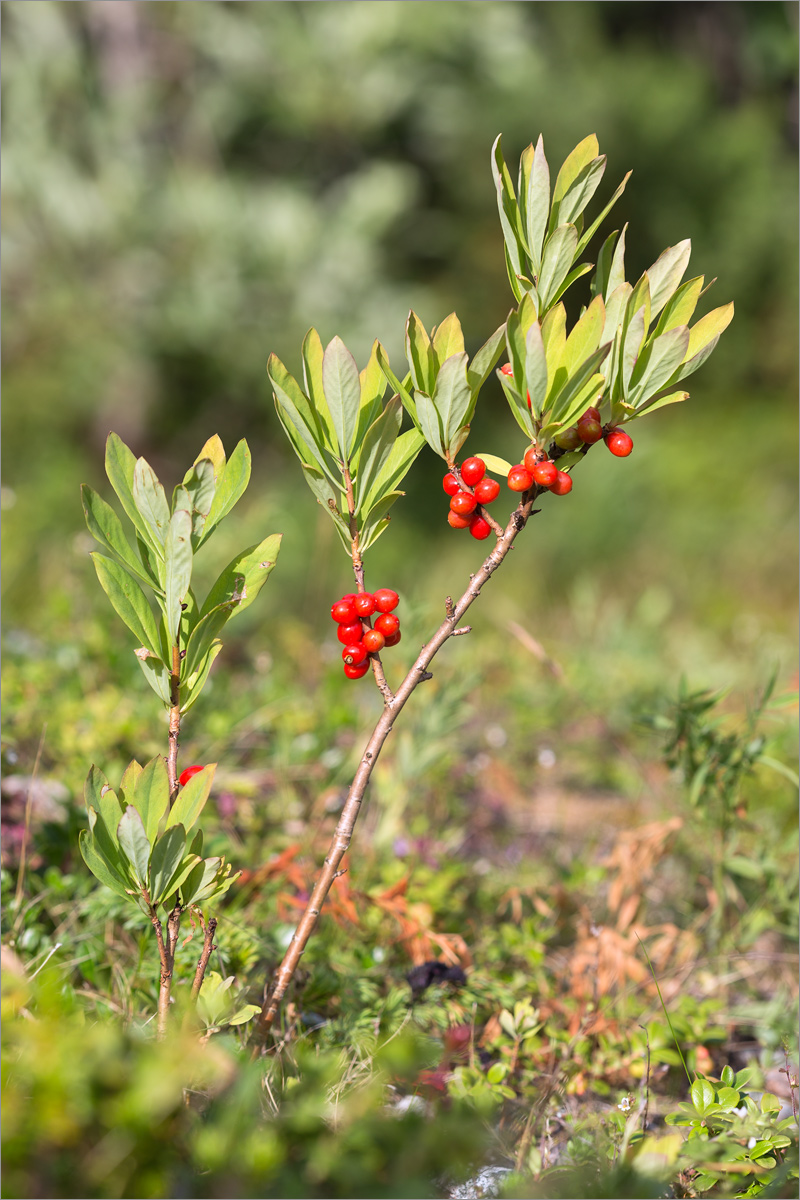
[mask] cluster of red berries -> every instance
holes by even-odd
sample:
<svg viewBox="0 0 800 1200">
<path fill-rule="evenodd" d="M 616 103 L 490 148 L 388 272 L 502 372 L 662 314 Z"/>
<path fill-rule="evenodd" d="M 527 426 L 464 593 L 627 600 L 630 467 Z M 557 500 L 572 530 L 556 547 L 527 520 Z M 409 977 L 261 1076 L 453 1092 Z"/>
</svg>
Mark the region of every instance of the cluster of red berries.
<svg viewBox="0 0 800 1200">
<path fill-rule="evenodd" d="M 557 495 L 565 495 L 571 491 L 573 484 L 571 476 L 567 473 L 558 469 L 555 463 L 547 458 L 546 454 L 533 444 L 526 452 L 522 464 L 513 466 L 509 472 L 507 481 L 510 489 L 516 492 L 524 492 L 535 484 L 549 490 Z"/>
<path fill-rule="evenodd" d="M 451 497 L 448 522 L 455 530 L 468 528 L 472 536 L 481 541 L 490 535 L 491 525 L 477 510 L 480 505 L 488 505 L 496 499 L 500 491 L 500 486 L 495 479 L 485 478 L 486 466 L 483 460 L 477 457 L 470 457 L 464 461 L 460 469 L 461 484 L 454 473 L 450 472 L 443 478 L 443 490 Z"/>
<path fill-rule="evenodd" d="M 372 593 L 346 594 L 331 607 L 331 617 L 338 625 L 337 638 L 343 645 L 344 672 L 347 678 L 356 679 L 363 677 L 369 668 L 369 655 L 378 653 L 385 647 L 395 646 L 401 639 L 399 618 L 393 612 L 399 602 L 399 595 L 391 589 L 383 588 Z M 374 624 L 370 626 L 370 618 L 377 613 Z"/>
<path fill-rule="evenodd" d="M 627 457 L 633 449 L 633 441 L 629 434 L 621 429 L 602 425 L 599 410 L 592 406 L 587 409 L 574 426 L 558 434 L 555 439 L 557 445 L 566 450 L 575 450 L 586 444 L 590 446 L 602 438 L 611 453 L 618 457 Z"/>
</svg>

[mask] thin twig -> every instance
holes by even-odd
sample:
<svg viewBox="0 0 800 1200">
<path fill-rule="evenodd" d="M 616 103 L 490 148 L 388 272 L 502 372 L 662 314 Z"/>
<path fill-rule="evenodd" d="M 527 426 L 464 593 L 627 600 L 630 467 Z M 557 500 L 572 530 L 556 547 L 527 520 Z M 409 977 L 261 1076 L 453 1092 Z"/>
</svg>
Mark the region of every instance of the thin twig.
<svg viewBox="0 0 800 1200">
<path fill-rule="evenodd" d="M 418 685 L 432 676 L 427 668 L 438 651 L 453 634 L 454 627 L 478 597 L 482 588 L 502 563 L 532 513 L 538 490 L 534 488 L 529 495 L 523 496 L 504 533 L 477 573 L 471 576 L 469 586 L 428 643 L 424 646 L 402 683 L 392 702 L 386 705 L 370 737 L 352 783 L 331 843 L 318 879 L 265 999 L 255 1025 L 255 1046 L 263 1045 L 273 1024 L 280 1004 L 312 933 L 341 861 L 349 846 L 368 782 L 381 750 L 393 727 L 394 721 Z"/>
<path fill-rule="evenodd" d="M 22 843 L 21 842 L 19 869 L 14 904 L 15 911 L 18 915 L 21 904 L 26 869 L 27 849 L 30 831 L 33 792 L 44 744 L 47 727 L 44 723 L 27 792 Z"/>
<path fill-rule="evenodd" d="M 210 957 L 214 948 L 213 941 L 218 922 L 216 918 L 210 918 L 205 928 L 203 948 L 199 958 L 191 990 L 191 999 L 194 1004 L 199 994 Z"/>
</svg>

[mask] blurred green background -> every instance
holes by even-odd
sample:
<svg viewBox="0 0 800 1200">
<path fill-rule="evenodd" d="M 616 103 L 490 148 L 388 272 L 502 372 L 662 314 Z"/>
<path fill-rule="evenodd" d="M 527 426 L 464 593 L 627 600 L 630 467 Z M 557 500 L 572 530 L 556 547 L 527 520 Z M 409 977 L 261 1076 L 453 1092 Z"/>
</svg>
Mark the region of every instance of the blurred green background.
<svg viewBox="0 0 800 1200">
<path fill-rule="evenodd" d="M 493 656 L 526 654 L 506 630 L 516 620 L 560 659 L 596 654 L 606 687 L 653 672 L 670 685 L 683 670 L 699 683 L 754 687 L 776 662 L 789 673 L 795 657 L 797 279 L 797 9 L 786 3 L 517 3 L 495 2 L 139 3 L 5 0 L 3 10 L 3 381 L 3 596 L 7 654 L 52 662 L 55 647 L 67 672 L 92 650 L 92 628 L 113 621 L 89 561 L 77 487 L 84 480 L 108 496 L 102 465 L 104 439 L 114 429 L 154 466 L 169 487 L 215 430 L 229 447 L 246 435 L 255 469 L 247 498 L 219 540 L 218 559 L 272 531 L 286 534 L 281 560 L 265 596 L 241 621 L 240 659 L 284 663 L 304 683 L 333 670 L 328 605 L 349 586 L 347 562 L 302 478 L 275 418 L 264 366 L 272 349 L 297 372 L 301 338 L 313 323 L 325 340 L 340 333 L 363 364 L 375 336 L 400 360 L 405 316 L 412 305 L 429 327 L 455 308 L 474 351 L 511 308 L 488 153 L 500 130 L 510 162 L 542 131 L 552 168 L 592 130 L 610 161 L 603 197 L 630 167 L 635 172 L 604 233 L 628 220 L 628 274 L 634 281 L 667 245 L 692 237 L 692 273 L 718 278 L 707 307 L 735 300 L 737 317 L 710 362 L 691 382 L 692 399 L 639 424 L 632 459 L 590 456 L 568 501 L 550 500 L 499 582 L 488 589 L 476 622 Z M 440 463 L 425 451 L 368 569 L 368 584 L 395 586 L 425 629 L 482 554 L 446 527 Z M 523 448 L 496 381 L 491 380 L 468 447 L 514 458 Z M 36 719 L 47 722 L 48 699 L 38 691 Z"/>
</svg>

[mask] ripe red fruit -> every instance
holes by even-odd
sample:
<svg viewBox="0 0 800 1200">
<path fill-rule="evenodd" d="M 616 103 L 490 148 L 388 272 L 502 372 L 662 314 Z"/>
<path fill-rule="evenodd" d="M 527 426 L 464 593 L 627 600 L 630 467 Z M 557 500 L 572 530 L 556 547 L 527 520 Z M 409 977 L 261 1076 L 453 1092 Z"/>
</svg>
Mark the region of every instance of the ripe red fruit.
<svg viewBox="0 0 800 1200">
<path fill-rule="evenodd" d="M 388 613 L 395 609 L 399 603 L 399 597 L 397 593 L 391 589 L 383 588 L 373 592 L 376 608 L 381 613 Z"/>
<path fill-rule="evenodd" d="M 525 466 L 521 465 L 517 465 L 512 467 L 508 475 L 508 486 L 512 491 L 523 492 L 530 488 L 533 482 L 532 476 Z"/>
<path fill-rule="evenodd" d="M 355 597 L 343 598 L 332 606 L 331 611 L 331 616 L 333 620 L 339 624 L 346 624 L 351 623 L 357 619 L 357 613 L 354 602 Z"/>
<path fill-rule="evenodd" d="M 349 644 L 345 646 L 342 652 L 342 658 L 346 665 L 358 665 L 366 659 L 367 655 L 367 651 L 365 645 L 361 641 Z"/>
<path fill-rule="evenodd" d="M 527 404 L 528 408 L 532 410 L 532 404 L 529 391 L 526 394 Z"/>
<path fill-rule="evenodd" d="M 478 501 L 472 493 L 463 491 L 459 491 L 451 498 L 450 507 L 452 511 L 462 516 L 467 515 L 473 512 L 477 506 Z"/>
<path fill-rule="evenodd" d="M 523 460 L 523 464 L 530 473 L 533 474 L 534 468 L 539 460 L 541 453 L 537 445 L 532 445 L 526 451 Z"/>
<path fill-rule="evenodd" d="M 555 463 L 549 460 L 544 460 L 537 463 L 534 467 L 532 473 L 534 481 L 539 485 L 545 487 L 549 487 L 555 482 L 559 472 Z"/>
<path fill-rule="evenodd" d="M 376 610 L 376 603 L 373 595 L 369 593 L 361 593 L 353 600 L 357 615 L 361 618 L 367 618 L 373 614 Z"/>
<path fill-rule="evenodd" d="M 498 497 L 500 490 L 500 485 L 495 479 L 489 478 L 484 478 L 479 481 L 474 490 L 474 494 L 479 503 L 486 505 L 491 503 Z"/>
<path fill-rule="evenodd" d="M 472 537 L 478 540 L 483 540 L 488 537 L 491 531 L 491 526 L 483 517 L 475 515 L 472 520 L 469 527 Z"/>
<path fill-rule="evenodd" d="M 361 639 L 362 631 L 361 622 L 357 620 L 351 623 L 339 625 L 337 632 L 337 637 L 340 642 L 345 645 L 355 643 Z"/>
<path fill-rule="evenodd" d="M 387 640 L 395 634 L 400 629 L 400 623 L 398 617 L 391 613 L 383 613 L 376 619 L 374 628 L 380 632 Z"/>
<path fill-rule="evenodd" d="M 629 455 L 633 448 L 633 441 L 628 433 L 620 429 L 616 429 L 609 432 L 604 439 L 606 445 L 613 455 L 620 457 L 625 457 Z"/>
<path fill-rule="evenodd" d="M 464 461 L 461 467 L 461 477 L 465 484 L 472 486 L 480 482 L 484 476 L 486 471 L 486 465 L 484 461 L 477 457 L 470 457 Z"/>
<path fill-rule="evenodd" d="M 350 679 L 358 679 L 364 676 L 369 669 L 369 661 L 367 660 L 357 665 L 351 665 L 345 664 L 344 669 L 345 676 Z"/>
<path fill-rule="evenodd" d="M 583 442 L 576 428 L 573 426 L 557 434 L 554 440 L 557 446 L 565 450 L 572 451 L 577 449 L 582 446 Z"/>
<path fill-rule="evenodd" d="M 392 647 L 396 645 L 400 642 L 402 634 L 399 630 L 395 633 L 385 638 L 385 647 Z"/>
<path fill-rule="evenodd" d="M 573 482 L 571 477 L 568 473 L 558 470 L 555 482 L 549 486 L 549 490 L 556 495 L 566 495 L 572 490 Z"/>
<path fill-rule="evenodd" d="M 594 406 L 590 406 L 583 415 L 585 417 L 590 417 L 591 419 L 598 420 L 600 419 L 600 412 L 598 408 Z"/>
<path fill-rule="evenodd" d="M 377 629 L 369 629 L 364 633 L 363 640 L 363 645 L 369 653 L 377 653 L 382 649 L 385 643 L 385 636 Z"/>
<path fill-rule="evenodd" d="M 576 428 L 581 441 L 588 444 L 592 444 L 600 440 L 603 435 L 602 427 L 599 417 L 592 416 L 588 410 L 577 422 Z"/>
<path fill-rule="evenodd" d="M 471 520 L 471 516 L 462 516 L 452 511 L 448 511 L 448 522 L 453 529 L 463 529 L 469 527 Z"/>
<path fill-rule="evenodd" d="M 509 376 L 513 376 L 513 368 L 510 362 L 506 362 L 500 369 L 502 374 Z"/>
<path fill-rule="evenodd" d="M 452 472 L 448 472 L 443 479 L 443 490 L 450 496 L 457 494 L 455 493 L 461 489 L 458 481 Z"/>
<path fill-rule="evenodd" d="M 204 769 L 202 765 L 192 765 L 184 770 L 179 777 L 179 782 L 180 786 L 185 786 L 192 777 Z"/>
</svg>

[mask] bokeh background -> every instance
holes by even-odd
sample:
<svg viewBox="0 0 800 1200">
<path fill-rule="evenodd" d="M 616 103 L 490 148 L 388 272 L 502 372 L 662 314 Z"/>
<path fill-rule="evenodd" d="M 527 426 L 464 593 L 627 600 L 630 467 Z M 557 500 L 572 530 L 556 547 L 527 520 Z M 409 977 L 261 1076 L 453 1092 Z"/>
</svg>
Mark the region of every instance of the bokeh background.
<svg viewBox="0 0 800 1200">
<path fill-rule="evenodd" d="M 689 676 L 698 685 L 754 690 L 774 668 L 791 677 L 795 660 L 797 279 L 797 11 L 786 3 L 433 3 L 411 0 L 238 3 L 26 2 L 5 0 L 3 77 L 3 604 L 7 662 L 38 663 L 41 676 L 16 734 L 30 757 L 57 677 L 75 684 L 78 662 L 92 665 L 80 688 L 141 686 L 123 630 L 108 640 L 112 620 L 90 564 L 77 487 L 84 480 L 110 498 L 102 467 L 104 440 L 114 429 L 171 484 L 215 430 L 228 447 L 245 435 L 253 451 L 253 482 L 207 569 L 269 532 L 285 533 L 281 562 L 262 600 L 244 616 L 228 663 L 313 688 L 336 672 L 327 606 L 348 587 L 347 561 L 297 468 L 275 417 L 264 366 L 271 350 L 298 372 L 300 342 L 309 325 L 344 337 L 362 365 L 376 336 L 400 362 L 405 315 L 412 305 L 429 327 L 456 309 L 473 351 L 503 319 L 511 305 L 489 165 L 489 147 L 501 130 L 509 161 L 542 132 L 552 167 L 592 130 L 610 159 L 603 195 L 632 167 L 633 176 L 605 231 L 628 221 L 628 274 L 634 281 L 667 245 L 692 237 L 691 273 L 717 279 L 707 306 L 736 301 L 736 318 L 708 365 L 690 381 L 691 400 L 637 424 L 636 453 L 623 463 L 598 452 L 586 461 L 569 501 L 550 500 L 499 582 L 487 590 L 470 649 L 448 650 L 443 679 L 479 662 L 542 671 L 508 623 L 525 628 L 599 705 Z M 392 584 L 423 634 L 482 552 L 446 527 L 440 463 L 425 451 L 368 570 L 372 586 Z M 494 380 L 487 387 L 469 447 L 514 458 L 523 447 Z M 210 700 L 186 732 L 222 717 Z M 59 741 L 54 713 L 47 743 L 55 756 L 76 741 Z M 486 668 L 484 686 L 501 696 L 506 677 Z"/>
</svg>

